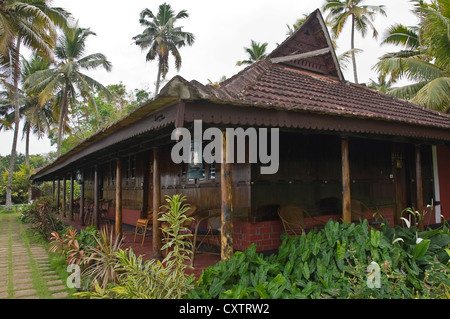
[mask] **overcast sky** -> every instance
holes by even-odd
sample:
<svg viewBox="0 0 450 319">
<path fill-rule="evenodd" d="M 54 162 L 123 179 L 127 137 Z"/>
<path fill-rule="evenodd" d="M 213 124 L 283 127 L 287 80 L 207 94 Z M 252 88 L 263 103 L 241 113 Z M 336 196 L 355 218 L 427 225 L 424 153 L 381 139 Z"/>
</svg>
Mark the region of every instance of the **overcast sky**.
<svg viewBox="0 0 450 319">
<path fill-rule="evenodd" d="M 230 77 L 239 71 L 244 67 L 236 67 L 236 61 L 248 58 L 243 48 L 250 46 L 250 41 L 268 42 L 268 53 L 286 38 L 287 26 L 294 24 L 296 20 L 322 6 L 325 0 L 229 0 L 225 1 L 205 0 L 167 0 L 176 12 L 186 8 L 190 16 L 186 19 L 179 20 L 178 25 L 183 26 L 183 30 L 195 34 L 194 46 L 181 48 L 182 64 L 180 72 L 176 72 L 172 57 L 169 58 L 170 70 L 167 80 L 178 74 L 188 80 L 196 80 L 207 85 L 208 80 L 217 81 L 223 76 Z M 81 27 L 89 28 L 97 34 L 89 39 L 87 46 L 87 53 L 104 53 L 113 66 L 112 72 L 100 71 L 88 73 L 104 85 L 122 83 L 130 90 L 139 89 L 146 89 L 153 92 L 157 71 L 157 61 L 145 62 L 145 53 L 133 43 L 132 37 L 142 32 L 143 28 L 139 23 L 139 14 L 145 7 L 156 13 L 159 5 L 164 1 L 138 0 L 121 1 L 115 0 L 54 0 L 53 5 L 65 8 L 78 20 Z M 397 49 L 392 47 L 379 45 L 380 40 L 371 39 L 371 32 L 364 40 L 358 34 L 355 41 L 355 47 L 365 50 L 357 58 L 359 82 L 365 83 L 378 77 L 371 69 L 383 53 Z M 417 25 L 417 19 L 410 11 L 412 7 L 409 0 L 366 0 L 364 4 L 384 5 L 388 17 L 378 16 L 374 23 L 382 37 L 388 26 L 398 22 L 407 25 Z M 57 150 L 46 139 L 38 141 L 33 139 L 30 146 L 31 155 Z M 0 155 L 6 155 L 11 152 L 12 132 L 1 131 Z M 348 24 L 337 42 L 339 54 L 350 48 L 350 29 Z M 343 70 L 346 80 L 353 81 L 352 69 L 350 64 L 347 70 Z M 20 140 L 16 151 L 24 153 L 26 148 Z"/>
</svg>

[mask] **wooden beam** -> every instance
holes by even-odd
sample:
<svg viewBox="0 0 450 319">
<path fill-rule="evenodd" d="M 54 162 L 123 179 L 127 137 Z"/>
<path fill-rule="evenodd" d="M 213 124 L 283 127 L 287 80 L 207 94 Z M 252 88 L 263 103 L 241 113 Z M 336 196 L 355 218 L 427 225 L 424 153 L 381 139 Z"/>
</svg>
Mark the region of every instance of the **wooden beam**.
<svg viewBox="0 0 450 319">
<path fill-rule="evenodd" d="M 94 223 L 95 227 L 99 228 L 99 188 L 98 181 L 99 183 L 98 172 L 98 165 L 95 165 L 94 170 L 94 202 L 93 211 Z"/>
<path fill-rule="evenodd" d="M 295 54 L 281 57 L 272 58 L 271 61 L 273 63 L 277 63 L 288 62 L 290 61 L 304 59 L 317 56 L 326 54 L 330 52 L 330 48 L 328 47 L 326 48 L 325 48 L 308 52 L 299 54 Z"/>
<path fill-rule="evenodd" d="M 416 145 L 415 150 L 415 156 L 416 178 L 416 190 L 417 206 L 416 208 L 419 213 L 419 214 L 423 214 L 424 209 L 423 202 L 423 186 L 422 177 L 421 150 L 420 145 Z M 421 230 L 423 230 L 423 220 L 420 221 L 419 228 Z"/>
<path fill-rule="evenodd" d="M 154 148 L 153 151 L 153 218 L 153 258 L 160 259 L 162 258 L 162 254 L 161 250 L 162 244 L 162 233 L 159 219 L 160 217 L 159 215 L 161 203 L 161 188 L 160 165 L 160 151 L 158 148 Z"/>
<path fill-rule="evenodd" d="M 120 239 L 122 236 L 122 181 L 123 165 L 123 161 L 120 157 L 116 161 L 116 175 L 115 179 L 116 183 L 115 188 L 115 230 L 116 234 Z"/>
<path fill-rule="evenodd" d="M 349 157 L 348 138 L 342 138 L 341 142 L 342 168 L 342 204 L 343 222 L 351 222 L 351 204 L 350 181 Z"/>
<path fill-rule="evenodd" d="M 439 173 L 438 158 L 438 153 L 437 146 L 433 144 L 432 149 L 432 155 L 433 171 L 434 193 L 434 200 L 433 205 L 435 212 L 435 223 L 439 224 L 440 222 L 441 224 L 441 216 L 440 195 Z"/>
<path fill-rule="evenodd" d="M 85 226 L 84 219 L 84 210 L 85 206 L 84 205 L 85 197 L 84 178 L 84 171 L 85 170 L 81 169 L 81 175 L 80 194 L 80 212 L 79 216 L 81 221 L 81 225 L 84 226 Z"/>
<path fill-rule="evenodd" d="M 231 163 L 226 163 L 226 152 L 227 132 L 223 131 L 222 134 L 223 143 L 222 148 L 221 180 L 221 260 L 228 260 L 232 256 L 233 252 L 233 242 L 232 205 L 232 168 Z"/>
<path fill-rule="evenodd" d="M 70 176 L 70 205 L 69 210 L 72 222 L 74 219 L 74 212 L 73 208 L 74 202 L 74 176 L 73 171 Z"/>
</svg>

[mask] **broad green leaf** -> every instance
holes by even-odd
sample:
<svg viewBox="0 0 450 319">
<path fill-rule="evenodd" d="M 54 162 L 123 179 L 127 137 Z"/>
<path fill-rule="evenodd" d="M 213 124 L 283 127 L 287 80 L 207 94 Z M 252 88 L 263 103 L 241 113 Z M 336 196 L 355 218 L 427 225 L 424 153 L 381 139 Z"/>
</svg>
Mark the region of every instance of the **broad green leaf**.
<svg viewBox="0 0 450 319">
<path fill-rule="evenodd" d="M 343 260 L 345 255 L 346 249 L 346 242 L 342 242 L 342 245 L 340 241 L 337 241 L 337 250 L 336 252 L 338 260 Z"/>
<path fill-rule="evenodd" d="M 431 242 L 429 239 L 424 239 L 426 240 L 422 240 L 419 244 L 418 243 L 415 247 L 413 251 L 413 255 L 416 259 L 425 255 L 429 247 Z"/>
</svg>

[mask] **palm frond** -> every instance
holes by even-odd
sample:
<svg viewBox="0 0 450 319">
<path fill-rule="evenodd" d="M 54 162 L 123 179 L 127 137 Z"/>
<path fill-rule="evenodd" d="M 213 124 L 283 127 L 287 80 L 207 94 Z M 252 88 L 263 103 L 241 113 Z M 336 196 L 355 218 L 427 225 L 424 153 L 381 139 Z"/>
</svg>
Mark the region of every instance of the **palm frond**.
<svg viewBox="0 0 450 319">
<path fill-rule="evenodd" d="M 421 88 L 411 100 L 411 102 L 421 105 L 427 108 L 433 109 L 442 112 L 447 112 L 450 107 L 450 77 L 441 77 L 433 80 L 429 82 Z"/>
</svg>

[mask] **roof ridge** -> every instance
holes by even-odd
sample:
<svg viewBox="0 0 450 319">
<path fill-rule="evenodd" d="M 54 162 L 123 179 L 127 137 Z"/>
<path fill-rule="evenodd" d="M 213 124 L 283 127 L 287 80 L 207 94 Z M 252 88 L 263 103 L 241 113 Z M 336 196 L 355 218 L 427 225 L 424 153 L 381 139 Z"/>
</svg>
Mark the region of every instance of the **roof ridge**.
<svg viewBox="0 0 450 319">
<path fill-rule="evenodd" d="M 260 60 L 253 63 L 242 70 L 228 79 L 220 83 L 220 87 L 214 89 L 221 95 L 223 95 L 237 99 L 242 99 L 245 94 L 246 90 L 259 80 L 263 74 L 267 72 L 271 67 L 272 63 L 266 58 Z"/>
</svg>

